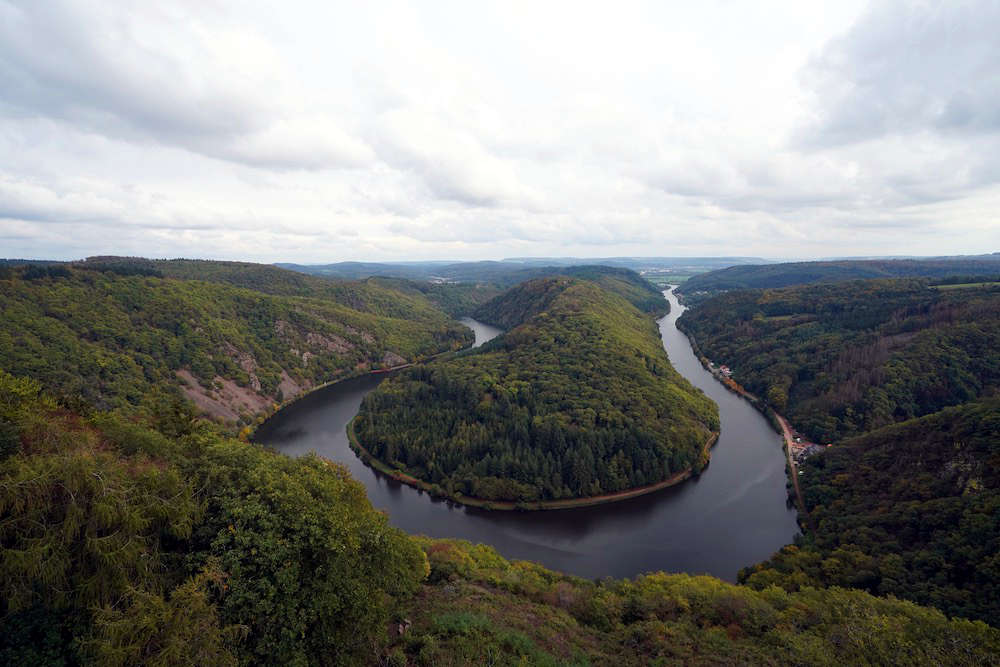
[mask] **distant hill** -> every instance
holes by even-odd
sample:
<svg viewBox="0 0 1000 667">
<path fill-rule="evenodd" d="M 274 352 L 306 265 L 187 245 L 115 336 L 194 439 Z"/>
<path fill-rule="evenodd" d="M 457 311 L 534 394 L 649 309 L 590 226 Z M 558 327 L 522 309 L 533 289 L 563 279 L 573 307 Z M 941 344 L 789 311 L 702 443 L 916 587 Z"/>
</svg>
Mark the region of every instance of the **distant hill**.
<svg viewBox="0 0 1000 667">
<path fill-rule="evenodd" d="M 377 459 L 439 489 L 440 493 L 486 500 L 524 502 L 594 496 L 657 483 L 706 465 L 705 445 L 718 424 L 717 408 L 671 366 L 651 318 L 618 294 L 588 280 L 558 276 L 525 281 L 479 308 L 475 317 L 510 329 L 503 336 L 473 351 L 405 370 L 388 379 L 366 397 L 354 425 L 360 442 Z M 601 280 L 617 270 L 604 268 L 595 275 Z"/>
<path fill-rule="evenodd" d="M 659 290 L 636 272 L 627 268 L 596 265 L 552 266 L 548 265 L 530 266 L 500 262 L 480 262 L 438 267 L 441 273 L 450 274 L 451 278 L 436 280 L 421 279 L 405 265 L 401 272 L 411 277 L 399 276 L 387 265 L 365 265 L 370 268 L 380 266 L 386 269 L 385 273 L 368 278 L 366 282 L 385 285 L 399 291 L 421 294 L 437 307 L 454 316 L 469 316 L 479 306 L 509 287 L 529 280 L 556 275 L 579 277 L 596 282 L 603 287 L 623 296 L 642 310 L 663 315 L 668 307 Z M 310 281 L 311 290 L 323 290 L 322 285 Z M 317 273 L 312 275 L 333 276 L 329 274 Z"/>
<path fill-rule="evenodd" d="M 755 288 L 773 288 L 818 283 L 862 279 L 909 277 L 994 276 L 1000 275 L 1000 252 L 988 255 L 886 260 L 852 260 L 786 263 L 765 265 L 734 266 L 694 276 L 678 288 L 677 292 L 687 297 L 704 297 L 704 293 L 710 294 L 728 290 Z"/>
<path fill-rule="evenodd" d="M 372 276 L 381 276 L 421 280 L 430 280 L 464 282 L 489 282 L 509 286 L 534 276 L 551 275 L 571 266 L 589 266 L 600 265 L 642 272 L 658 273 L 663 272 L 686 276 L 735 265 L 751 263 L 760 264 L 766 261 L 759 258 L 729 257 L 716 258 L 650 257 L 577 258 L 561 257 L 557 258 L 516 258 L 499 261 L 455 262 L 416 262 L 384 263 L 344 262 L 322 265 L 308 265 L 281 263 L 276 266 L 309 274 L 344 279 L 357 279 Z"/>
</svg>

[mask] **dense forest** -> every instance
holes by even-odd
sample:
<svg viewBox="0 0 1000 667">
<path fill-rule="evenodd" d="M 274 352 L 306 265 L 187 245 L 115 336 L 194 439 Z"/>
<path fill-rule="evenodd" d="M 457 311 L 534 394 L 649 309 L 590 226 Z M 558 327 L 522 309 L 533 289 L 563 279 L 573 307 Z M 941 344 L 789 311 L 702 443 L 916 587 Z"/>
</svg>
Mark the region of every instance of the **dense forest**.
<svg viewBox="0 0 1000 667">
<path fill-rule="evenodd" d="M 478 309 L 476 317 L 509 329 L 505 335 L 457 358 L 414 367 L 391 377 L 365 398 L 354 426 L 362 445 L 377 459 L 437 487 L 446 495 L 525 502 L 603 494 L 660 482 L 689 469 L 699 470 L 708 460 L 703 448 L 718 424 L 716 407 L 673 369 L 663 349 L 654 322 L 619 295 L 584 280 L 560 276 L 523 283 Z"/>
<path fill-rule="evenodd" d="M 860 281 L 770 290 L 734 291 L 712 298 L 684 314 L 679 323 L 710 360 L 731 365 L 736 380 L 787 417 L 805 436 L 834 445 L 803 461 L 798 470 L 811 530 L 765 563 L 743 570 L 740 579 L 760 588 L 776 583 L 792 591 L 807 586 L 848 586 L 936 606 L 949 614 L 995 622 L 1000 616 L 1000 570 L 996 561 L 1000 540 L 1000 285 L 963 283 L 953 279 L 931 286 L 926 279 Z"/>
<path fill-rule="evenodd" d="M 824 443 L 854 436 L 900 421 L 929 414 L 994 392 L 1000 383 L 1000 284 L 962 287 L 954 285 L 931 287 L 922 279 L 859 281 L 772 290 L 749 290 L 724 293 L 683 314 L 677 325 L 694 338 L 704 356 L 733 368 L 734 379 L 782 413 L 807 436 Z"/>
<path fill-rule="evenodd" d="M 1000 632 L 982 623 L 948 619 L 936 610 L 840 588 L 787 592 L 773 585 L 760 591 L 711 578 L 655 573 L 629 580 L 592 582 L 562 575 L 530 563 L 506 561 L 490 548 L 456 541 L 406 537 L 369 505 L 362 488 L 342 467 L 311 456 L 295 460 L 225 437 L 180 402 L 148 410 L 74 413 L 41 391 L 38 381 L 0 373 L 0 664 L 201 665 L 438 665 L 859 664 L 995 664 L 1000 650 Z"/>
<path fill-rule="evenodd" d="M 995 624 L 1000 615 L 1000 397 L 958 406 L 844 441 L 802 464 L 800 480 L 814 529 L 796 545 L 787 547 L 766 563 L 742 571 L 741 579 L 760 589 L 774 583 L 796 591 L 805 586 L 840 586 L 861 588 L 877 594 L 895 596 L 938 607 L 950 615 L 981 619 Z"/>
<path fill-rule="evenodd" d="M 776 288 L 810 284 L 865 279 L 917 277 L 943 278 L 957 275 L 1000 278 L 1000 252 L 988 255 L 911 259 L 819 261 L 741 266 L 734 266 L 694 276 L 679 288 L 678 292 L 689 303 L 696 302 L 720 291 L 744 289 Z"/>
<path fill-rule="evenodd" d="M 419 295 L 399 293 L 374 281 L 338 284 L 261 265 L 240 279 L 226 277 L 240 272 L 229 263 L 124 261 L 9 268 L 0 277 L 0 364 L 13 373 L 33 377 L 74 406 L 119 407 L 138 404 L 179 387 L 204 410 L 228 421 L 248 421 L 254 413 L 316 384 L 370 368 L 393 365 L 468 345 L 472 335 Z M 161 277 L 170 274 L 196 275 L 198 280 Z M 297 284 L 300 279 L 322 283 L 315 286 Z"/>
<path fill-rule="evenodd" d="M 0 374 L 0 664 L 77 664 L 80 660 L 101 665 L 353 664 L 367 657 L 383 635 L 391 597 L 412 594 L 428 571 L 421 549 L 369 505 L 363 489 L 342 467 L 311 457 L 292 459 L 216 435 L 210 424 L 195 419 L 188 405 L 178 402 L 144 410 L 76 415 L 42 393 L 38 381 Z"/>
</svg>

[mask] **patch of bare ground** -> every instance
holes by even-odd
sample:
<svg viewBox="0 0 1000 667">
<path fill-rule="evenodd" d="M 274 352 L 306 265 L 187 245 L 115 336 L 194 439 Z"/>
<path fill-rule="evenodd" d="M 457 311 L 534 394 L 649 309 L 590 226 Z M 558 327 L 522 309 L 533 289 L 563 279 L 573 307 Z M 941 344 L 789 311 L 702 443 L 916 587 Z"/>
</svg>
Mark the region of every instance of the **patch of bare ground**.
<svg viewBox="0 0 1000 667">
<path fill-rule="evenodd" d="M 270 398 L 259 394 L 250 387 L 242 387 L 230 380 L 217 376 L 213 379 L 213 388 L 209 389 L 202 386 L 196 378 L 187 369 L 177 370 L 176 375 L 182 380 L 181 388 L 185 396 L 189 399 L 202 411 L 212 417 L 231 422 L 237 422 L 242 414 L 255 414 L 262 411 L 273 403 Z"/>
<path fill-rule="evenodd" d="M 281 373 L 281 379 L 279 385 L 279 390 L 284 400 L 290 399 L 311 388 L 311 383 L 304 381 L 301 385 L 294 380 L 284 369 Z"/>
<path fill-rule="evenodd" d="M 381 362 L 384 366 L 393 367 L 408 363 L 406 359 L 400 355 L 390 350 L 391 351 L 386 351 L 382 358 Z"/>
</svg>

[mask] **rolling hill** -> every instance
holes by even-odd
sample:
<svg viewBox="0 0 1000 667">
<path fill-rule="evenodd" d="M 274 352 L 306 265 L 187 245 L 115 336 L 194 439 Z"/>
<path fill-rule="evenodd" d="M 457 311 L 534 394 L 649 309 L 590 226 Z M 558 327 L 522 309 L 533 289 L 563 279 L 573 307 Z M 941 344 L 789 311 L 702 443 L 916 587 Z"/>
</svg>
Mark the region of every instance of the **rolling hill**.
<svg viewBox="0 0 1000 667">
<path fill-rule="evenodd" d="M 694 276 L 676 290 L 688 301 L 698 300 L 722 291 L 742 289 L 775 288 L 820 283 L 827 283 L 863 279 L 916 277 L 942 278 L 956 276 L 1000 276 L 1000 252 L 986 255 L 911 259 L 818 261 L 758 265 L 734 266 Z"/>
</svg>

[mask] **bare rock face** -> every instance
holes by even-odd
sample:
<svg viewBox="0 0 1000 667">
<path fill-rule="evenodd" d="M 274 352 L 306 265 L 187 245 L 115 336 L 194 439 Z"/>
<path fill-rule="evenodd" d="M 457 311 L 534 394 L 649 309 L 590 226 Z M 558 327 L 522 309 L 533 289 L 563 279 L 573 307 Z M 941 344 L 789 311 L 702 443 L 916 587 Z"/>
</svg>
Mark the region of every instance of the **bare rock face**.
<svg viewBox="0 0 1000 667">
<path fill-rule="evenodd" d="M 306 381 L 301 384 L 297 382 L 284 370 L 281 371 L 281 380 L 279 386 L 279 390 L 283 398 L 287 400 L 298 395 L 311 387 L 310 383 Z"/>
<path fill-rule="evenodd" d="M 284 320 L 279 319 L 274 322 L 275 333 L 277 334 L 279 338 L 285 341 L 288 341 L 294 338 L 297 334 L 295 327 L 290 323 Z"/>
<path fill-rule="evenodd" d="M 406 359 L 400 355 L 390 350 L 383 355 L 381 362 L 384 366 L 388 366 L 390 367 L 408 363 Z"/>
<path fill-rule="evenodd" d="M 265 409 L 272 402 L 268 398 L 259 394 L 259 390 L 240 386 L 230 380 L 217 376 L 213 380 L 214 389 L 205 389 L 188 370 L 179 370 L 176 374 L 182 381 L 182 391 L 198 408 L 210 416 L 232 422 L 236 422 L 242 414 L 255 414 Z"/>
<path fill-rule="evenodd" d="M 341 354 L 348 352 L 356 348 L 351 342 L 339 336 L 332 334 L 325 336 L 321 334 L 313 332 L 306 333 L 306 342 L 311 346 L 329 352 Z"/>
<path fill-rule="evenodd" d="M 227 341 L 224 345 L 224 351 L 249 377 L 249 385 L 254 391 L 258 393 L 262 391 L 262 386 L 259 379 L 254 372 L 258 366 L 254 357 L 249 353 L 240 350 Z"/>
<path fill-rule="evenodd" d="M 371 344 L 375 342 L 375 338 L 369 332 L 361 331 L 349 326 L 344 327 L 348 333 L 354 336 L 358 336 L 366 344 Z"/>
</svg>

